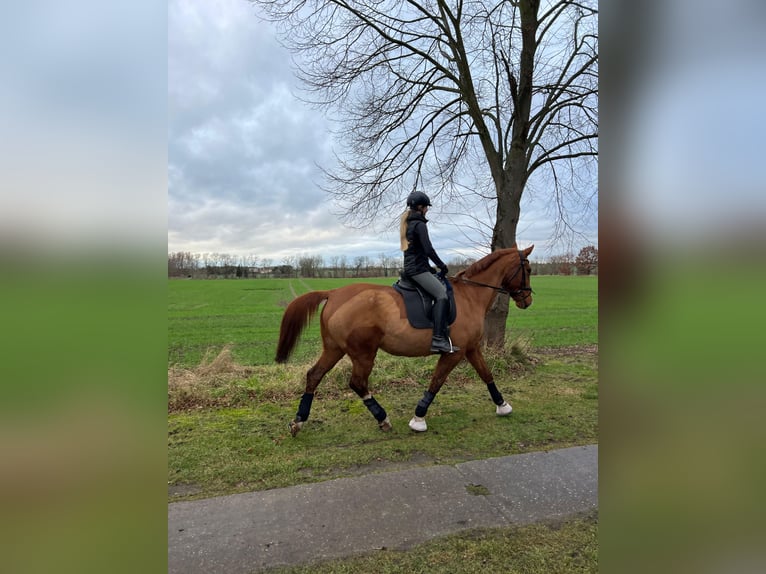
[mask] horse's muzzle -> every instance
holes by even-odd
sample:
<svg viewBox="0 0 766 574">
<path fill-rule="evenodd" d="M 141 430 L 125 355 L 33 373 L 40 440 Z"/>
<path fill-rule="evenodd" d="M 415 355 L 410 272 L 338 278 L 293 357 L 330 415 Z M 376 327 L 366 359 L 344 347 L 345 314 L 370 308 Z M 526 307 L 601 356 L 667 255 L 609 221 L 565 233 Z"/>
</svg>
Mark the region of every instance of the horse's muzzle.
<svg viewBox="0 0 766 574">
<path fill-rule="evenodd" d="M 516 306 L 521 309 L 525 309 L 532 305 L 532 297 L 528 296 L 524 298 L 516 301 Z"/>
</svg>

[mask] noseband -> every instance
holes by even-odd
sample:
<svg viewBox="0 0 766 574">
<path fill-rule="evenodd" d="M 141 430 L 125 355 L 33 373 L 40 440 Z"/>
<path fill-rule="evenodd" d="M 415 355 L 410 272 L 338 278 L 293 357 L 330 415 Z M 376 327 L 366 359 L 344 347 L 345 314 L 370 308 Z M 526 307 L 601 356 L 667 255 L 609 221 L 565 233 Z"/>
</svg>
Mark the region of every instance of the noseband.
<svg viewBox="0 0 766 574">
<path fill-rule="evenodd" d="M 515 300 L 521 295 L 526 295 L 527 292 L 532 294 L 533 290 L 529 287 L 524 286 L 527 282 L 527 278 L 526 263 L 528 263 L 528 259 L 526 258 L 519 251 L 520 262 L 519 266 L 507 282 L 510 283 L 521 270 L 521 281 L 522 287 L 517 288 L 512 291 L 500 286 L 496 286 L 475 281 L 461 277 L 461 281 L 467 283 L 492 289 L 498 292 L 508 295 Z"/>
</svg>

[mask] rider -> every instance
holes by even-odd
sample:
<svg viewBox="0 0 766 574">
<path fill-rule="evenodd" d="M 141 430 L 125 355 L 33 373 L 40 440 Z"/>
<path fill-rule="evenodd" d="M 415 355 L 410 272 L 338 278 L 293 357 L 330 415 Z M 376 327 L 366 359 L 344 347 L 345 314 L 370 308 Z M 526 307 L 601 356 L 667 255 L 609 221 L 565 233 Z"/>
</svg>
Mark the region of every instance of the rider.
<svg viewBox="0 0 766 574">
<path fill-rule="evenodd" d="M 447 276 L 448 268 L 439 257 L 430 242 L 425 215 L 431 204 L 429 197 L 424 192 L 414 191 L 407 197 L 407 211 L 402 215 L 400 224 L 401 248 L 404 253 L 404 275 L 415 282 L 431 295 L 434 300 L 433 311 L 433 335 L 430 349 L 431 353 L 451 353 L 460 349 L 453 346 L 447 335 L 448 329 L 448 320 L 447 313 L 449 304 L 446 287 L 432 272 L 428 260 L 434 261 L 443 276 Z"/>
</svg>

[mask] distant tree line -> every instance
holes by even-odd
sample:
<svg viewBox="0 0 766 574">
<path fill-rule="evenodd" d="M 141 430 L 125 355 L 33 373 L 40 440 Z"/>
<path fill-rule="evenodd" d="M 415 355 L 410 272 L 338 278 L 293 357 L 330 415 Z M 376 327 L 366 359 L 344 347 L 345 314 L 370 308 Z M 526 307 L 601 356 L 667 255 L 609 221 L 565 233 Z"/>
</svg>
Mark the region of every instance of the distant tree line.
<svg viewBox="0 0 766 574">
<path fill-rule="evenodd" d="M 280 278 L 302 277 L 311 278 L 349 278 L 394 277 L 399 275 L 402 258 L 381 254 L 376 257 L 360 256 L 350 258 L 344 255 L 325 258 L 319 255 L 288 256 L 277 262 L 270 258 L 262 258 L 255 255 L 232 255 L 224 253 L 205 253 L 173 252 L 168 254 L 168 278 L 221 279 Z M 598 249 L 594 246 L 586 246 L 575 256 L 571 253 L 554 256 L 545 261 L 531 263 L 533 274 L 546 275 L 590 275 L 598 273 Z M 446 261 L 452 275 L 466 268 L 476 260 L 468 258 L 456 257 Z"/>
<path fill-rule="evenodd" d="M 531 262 L 533 274 L 548 275 L 598 275 L 598 249 L 593 245 L 584 247 L 580 251 L 576 257 L 572 252 L 550 257 L 547 261 L 541 262 Z"/>
</svg>

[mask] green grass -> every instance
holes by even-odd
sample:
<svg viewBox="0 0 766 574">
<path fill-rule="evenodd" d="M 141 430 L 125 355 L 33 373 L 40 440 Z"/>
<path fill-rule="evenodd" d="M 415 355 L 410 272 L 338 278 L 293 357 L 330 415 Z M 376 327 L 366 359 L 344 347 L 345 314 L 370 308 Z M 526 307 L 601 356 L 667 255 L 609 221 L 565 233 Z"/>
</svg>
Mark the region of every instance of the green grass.
<svg viewBox="0 0 766 574">
<path fill-rule="evenodd" d="M 343 279 L 297 279 L 205 280 L 169 280 L 168 339 L 169 365 L 192 366 L 199 364 L 208 352 L 216 353 L 227 346 L 239 363 L 250 365 L 273 364 L 280 323 L 285 307 L 294 297 L 310 290 L 322 290 L 340 287 L 351 282 Z M 294 356 L 295 361 L 308 360 L 319 352 L 319 324 L 315 320 L 303 334 L 302 341 Z M 394 279 L 369 279 L 364 281 L 390 285 Z"/>
<path fill-rule="evenodd" d="M 334 560 L 305 566 L 267 570 L 271 574 L 355 574 L 361 572 L 374 572 L 380 574 L 404 574 L 419 573 L 472 574 L 476 572 L 501 572 L 513 574 L 565 574 L 598 572 L 598 516 L 595 512 L 567 520 L 521 527 L 476 530 L 441 538 L 405 551 L 382 550 L 365 556 Z"/>
<path fill-rule="evenodd" d="M 534 347 L 557 347 L 579 345 L 590 345 L 598 343 L 598 278 L 594 276 L 532 276 L 532 282 L 534 303 L 528 310 L 520 311 L 511 306 L 507 326 L 507 333 L 512 337 L 521 336 L 530 341 Z"/>
<path fill-rule="evenodd" d="M 427 434 L 413 434 L 406 425 L 428 382 L 438 357 L 400 358 L 380 353 L 370 379 L 370 389 L 387 411 L 395 427 L 392 433 L 382 433 L 358 397 L 347 388 L 351 365 L 346 358 L 326 376 L 317 392 L 310 419 L 296 439 L 290 436 L 286 425 L 295 415 L 306 372 L 319 353 L 318 320 L 309 327 L 289 364 L 274 365 L 273 354 L 284 305 L 297 293 L 346 285 L 350 280 L 332 279 L 169 281 L 169 393 L 168 440 L 169 498 L 175 500 L 273 488 L 416 465 L 448 463 L 597 442 L 598 370 L 596 354 L 584 347 L 597 342 L 597 280 L 592 277 L 534 276 L 535 304 L 525 311 L 511 307 L 509 315 L 509 350 L 486 358 L 500 390 L 515 409 L 511 417 L 497 418 L 485 386 L 465 360 L 455 369 L 430 408 Z M 365 281 L 390 285 L 391 277 Z M 225 348 L 224 361 L 210 363 Z"/>
<path fill-rule="evenodd" d="M 268 489 L 423 464 L 441 464 L 597 442 L 598 422 L 597 356 L 590 354 L 531 356 L 536 364 L 510 368 L 504 356 L 491 357 L 489 362 L 500 390 L 515 409 L 509 417 L 497 417 L 485 386 L 467 363 L 463 362 L 454 371 L 428 411 L 428 432 L 416 435 L 406 426 L 430 377 L 436 357 L 415 360 L 381 356 L 371 377 L 371 389 L 394 423 L 394 431 L 383 434 L 361 401 L 347 386 L 350 368 L 346 359 L 328 374 L 318 389 L 309 420 L 295 439 L 289 435 L 287 424 L 295 415 L 307 364 L 256 368 L 247 378 L 222 381 L 201 390 L 197 402 L 187 403 L 188 409 L 169 414 L 168 462 L 170 499 L 196 498 L 236 492 Z M 220 408 L 194 408 L 195 404 L 202 406 L 213 404 Z"/>
<path fill-rule="evenodd" d="M 216 353 L 228 346 L 237 362 L 246 365 L 272 365 L 282 315 L 286 304 L 296 295 L 312 290 L 331 289 L 353 282 L 347 279 L 297 279 L 203 280 L 169 280 L 168 333 L 168 365 L 191 367 L 199 364 L 207 352 Z M 533 276 L 532 283 L 535 292 L 533 306 L 523 311 L 511 306 L 508 317 L 507 333 L 510 338 L 524 338 L 534 347 L 556 347 L 595 344 L 597 340 L 597 278 L 592 276 Z M 314 321 L 304 334 L 292 360 L 300 363 L 316 358 L 320 350 L 318 321 Z M 363 281 L 381 284 L 392 284 L 395 278 L 363 279 Z"/>
<path fill-rule="evenodd" d="M 238 361 L 244 364 L 265 364 L 272 360 L 282 312 L 287 303 L 293 298 L 291 288 L 300 289 L 295 281 L 285 280 L 218 280 L 169 281 L 168 332 L 168 359 L 170 364 L 193 366 L 199 364 L 208 350 L 217 351 L 227 345 L 231 345 Z"/>
</svg>

